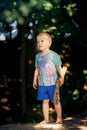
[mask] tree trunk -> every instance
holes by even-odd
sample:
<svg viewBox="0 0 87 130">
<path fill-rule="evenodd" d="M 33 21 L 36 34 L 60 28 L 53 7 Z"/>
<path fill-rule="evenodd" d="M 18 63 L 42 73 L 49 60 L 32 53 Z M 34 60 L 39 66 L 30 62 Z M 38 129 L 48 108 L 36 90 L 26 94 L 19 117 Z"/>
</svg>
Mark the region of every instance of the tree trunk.
<svg viewBox="0 0 87 130">
<path fill-rule="evenodd" d="M 24 25 L 23 25 L 19 27 L 19 34 L 20 32 L 19 36 L 20 34 L 19 39 L 21 48 L 20 52 L 21 50 L 20 55 L 20 74 L 21 88 L 20 93 L 21 91 L 21 107 L 22 115 L 25 115 L 26 113 L 27 106 L 26 105 L 26 76 L 25 72 L 26 74 L 25 69 L 26 67 L 25 66 L 26 52 L 26 41 L 24 36 L 25 34 L 25 29 Z"/>
</svg>

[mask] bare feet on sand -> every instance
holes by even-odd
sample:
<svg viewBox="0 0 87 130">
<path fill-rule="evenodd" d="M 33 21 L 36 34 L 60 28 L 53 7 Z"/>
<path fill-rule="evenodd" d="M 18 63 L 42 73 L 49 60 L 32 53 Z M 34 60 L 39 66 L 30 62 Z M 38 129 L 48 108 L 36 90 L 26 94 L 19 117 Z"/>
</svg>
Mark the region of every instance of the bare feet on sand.
<svg viewBox="0 0 87 130">
<path fill-rule="evenodd" d="M 39 123 L 41 125 L 49 123 L 49 121 L 44 120 Z"/>
</svg>

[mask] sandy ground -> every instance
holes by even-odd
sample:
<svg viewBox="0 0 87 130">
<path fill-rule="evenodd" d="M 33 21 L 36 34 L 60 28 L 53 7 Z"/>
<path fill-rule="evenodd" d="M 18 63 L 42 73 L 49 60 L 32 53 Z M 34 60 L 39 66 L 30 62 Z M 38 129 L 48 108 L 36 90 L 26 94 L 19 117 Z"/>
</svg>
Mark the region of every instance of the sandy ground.
<svg viewBox="0 0 87 130">
<path fill-rule="evenodd" d="M 40 125 L 37 123 L 33 124 L 35 123 L 31 123 L 17 124 L 10 124 L 2 125 L 0 126 L 0 130 L 57 130 L 55 129 L 60 130 L 87 130 L 87 116 L 85 115 L 86 116 L 81 116 L 69 117 L 63 120 L 63 124 L 58 124 L 52 123 L 52 122 L 48 124 Z"/>
</svg>

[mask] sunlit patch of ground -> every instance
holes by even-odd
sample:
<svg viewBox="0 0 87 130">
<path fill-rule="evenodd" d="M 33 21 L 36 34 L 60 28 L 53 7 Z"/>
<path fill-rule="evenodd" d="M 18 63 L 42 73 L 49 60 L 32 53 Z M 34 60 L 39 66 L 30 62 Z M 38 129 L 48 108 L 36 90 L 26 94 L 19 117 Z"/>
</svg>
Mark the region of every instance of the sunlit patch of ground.
<svg viewBox="0 0 87 130">
<path fill-rule="evenodd" d="M 9 124 L 0 126 L 0 130 L 87 130 L 87 116 L 86 115 L 84 116 L 80 115 L 82 116 L 69 117 L 63 120 L 63 124 L 56 124 L 53 122 L 47 124 L 41 125 L 38 123 L 28 123 L 20 124 L 22 123 L 16 124 Z"/>
<path fill-rule="evenodd" d="M 37 128 L 41 129 L 39 128 L 48 129 L 57 129 L 62 128 L 60 129 L 64 128 L 62 124 L 49 123 L 49 124 L 40 125 L 38 124 L 33 127 L 39 129 Z"/>
</svg>

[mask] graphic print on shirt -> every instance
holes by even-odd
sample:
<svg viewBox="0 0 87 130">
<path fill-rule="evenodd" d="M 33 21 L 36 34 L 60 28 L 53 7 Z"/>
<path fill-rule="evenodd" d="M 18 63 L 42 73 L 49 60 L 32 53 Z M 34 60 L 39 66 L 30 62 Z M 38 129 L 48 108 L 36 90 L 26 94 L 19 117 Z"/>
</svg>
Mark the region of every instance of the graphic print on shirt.
<svg viewBox="0 0 87 130">
<path fill-rule="evenodd" d="M 40 56 L 38 60 L 38 62 L 40 70 L 40 77 L 42 79 L 40 79 L 42 83 L 43 81 L 43 85 L 47 80 L 49 83 L 49 85 L 53 84 L 51 85 L 55 84 L 56 74 L 56 70 L 55 66 L 52 61 L 53 56 L 51 55 L 48 55 L 44 56 Z M 51 57 L 50 58 L 50 56 L 51 56 Z"/>
</svg>

